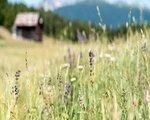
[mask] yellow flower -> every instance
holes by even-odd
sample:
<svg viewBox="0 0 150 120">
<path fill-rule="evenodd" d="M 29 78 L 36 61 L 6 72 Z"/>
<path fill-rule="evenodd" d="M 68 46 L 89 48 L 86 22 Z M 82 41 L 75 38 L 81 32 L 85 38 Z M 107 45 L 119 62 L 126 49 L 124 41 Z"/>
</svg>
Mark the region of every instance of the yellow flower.
<svg viewBox="0 0 150 120">
<path fill-rule="evenodd" d="M 67 113 L 63 113 L 62 116 L 63 116 L 63 120 L 68 120 L 69 119 L 69 115 Z"/>
</svg>

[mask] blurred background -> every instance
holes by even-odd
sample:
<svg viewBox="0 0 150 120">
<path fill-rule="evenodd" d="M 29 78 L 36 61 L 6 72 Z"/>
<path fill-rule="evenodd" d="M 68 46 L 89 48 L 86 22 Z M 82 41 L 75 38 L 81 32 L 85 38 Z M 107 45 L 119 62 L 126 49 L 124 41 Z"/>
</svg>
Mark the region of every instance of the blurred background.
<svg viewBox="0 0 150 120">
<path fill-rule="evenodd" d="M 142 27 L 149 27 L 150 15 L 150 2 L 147 0 L 100 0 L 47 0 L 0 0 L 0 26 L 2 26 L 11 32 L 15 37 L 21 37 L 29 39 L 34 39 L 37 41 L 43 41 L 42 36 L 45 35 L 55 38 L 63 40 L 70 40 L 75 42 L 78 41 L 85 41 L 91 39 L 97 40 L 99 37 L 104 36 L 108 37 L 108 41 L 113 41 L 115 37 L 122 37 L 126 38 L 128 26 L 134 31 L 138 31 Z M 40 29 L 36 28 L 40 19 L 41 25 L 38 26 Z M 24 32 L 29 31 L 31 32 Z"/>
</svg>

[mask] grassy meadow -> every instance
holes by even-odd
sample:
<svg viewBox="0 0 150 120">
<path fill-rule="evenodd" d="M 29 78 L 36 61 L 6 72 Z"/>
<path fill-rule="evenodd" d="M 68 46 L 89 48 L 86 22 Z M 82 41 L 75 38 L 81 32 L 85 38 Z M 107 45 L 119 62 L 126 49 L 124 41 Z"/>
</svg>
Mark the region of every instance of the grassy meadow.
<svg viewBox="0 0 150 120">
<path fill-rule="evenodd" d="M 150 120 L 150 35 L 148 30 L 144 34 L 141 29 L 141 33 L 130 34 L 125 42 L 122 38 L 118 38 L 112 43 L 106 43 L 107 39 L 104 37 L 100 40 L 104 42 L 96 41 L 82 44 L 57 41 L 51 38 L 44 37 L 44 41 L 42 44 L 18 40 L 14 40 L 10 37 L 6 38 L 0 38 L 0 120 L 93 120 Z"/>
</svg>

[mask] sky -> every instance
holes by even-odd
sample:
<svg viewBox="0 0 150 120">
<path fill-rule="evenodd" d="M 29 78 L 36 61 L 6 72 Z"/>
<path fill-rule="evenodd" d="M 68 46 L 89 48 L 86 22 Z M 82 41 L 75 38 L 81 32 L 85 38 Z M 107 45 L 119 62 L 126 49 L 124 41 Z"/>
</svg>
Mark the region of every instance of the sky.
<svg viewBox="0 0 150 120">
<path fill-rule="evenodd" d="M 136 6 L 145 7 L 150 9 L 150 0 L 104 0 L 110 3 L 123 3 Z M 46 4 L 47 9 L 49 8 L 53 10 L 54 9 L 67 5 L 77 3 L 75 2 L 79 2 L 83 0 L 47 0 L 49 4 L 49 5 Z M 10 2 L 14 3 L 18 2 L 22 2 L 28 5 L 29 6 L 34 6 L 36 7 L 40 5 L 44 0 L 7 0 Z M 100 1 L 102 0 L 98 0 Z"/>
</svg>

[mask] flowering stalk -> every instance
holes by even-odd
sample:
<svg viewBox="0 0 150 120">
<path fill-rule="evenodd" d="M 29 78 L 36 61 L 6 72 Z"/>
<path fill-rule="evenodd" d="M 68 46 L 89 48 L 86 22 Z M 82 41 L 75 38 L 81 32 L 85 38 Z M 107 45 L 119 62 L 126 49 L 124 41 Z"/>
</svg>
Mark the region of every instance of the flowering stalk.
<svg viewBox="0 0 150 120">
<path fill-rule="evenodd" d="M 95 55 L 94 54 L 91 50 L 89 53 L 89 58 L 90 70 L 90 81 L 93 85 L 93 81 L 92 77 L 94 73 L 93 74 L 94 65 L 93 64 Z"/>
<path fill-rule="evenodd" d="M 19 86 L 18 79 L 19 81 L 21 71 L 19 69 L 15 74 L 15 83 L 13 87 L 12 86 L 12 90 L 11 94 L 13 95 L 14 99 L 14 104 L 13 102 L 12 107 L 10 111 L 10 120 L 15 119 L 15 109 L 18 101 L 19 93 Z"/>
<path fill-rule="evenodd" d="M 69 104 L 69 100 L 70 101 L 72 96 L 73 90 L 71 83 L 67 83 L 64 88 L 64 102 L 67 106 Z"/>
</svg>

